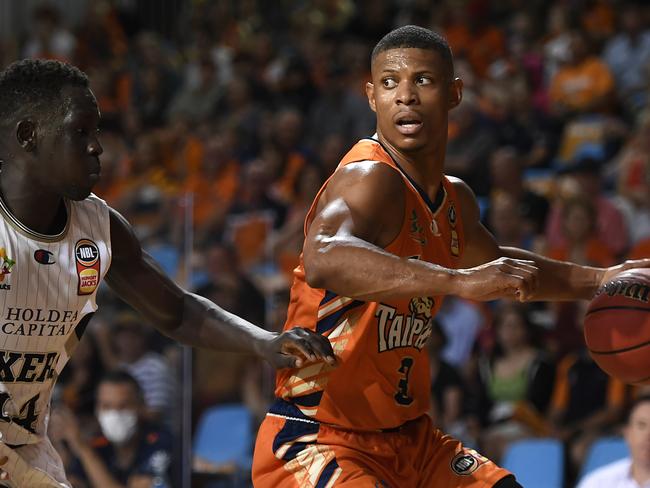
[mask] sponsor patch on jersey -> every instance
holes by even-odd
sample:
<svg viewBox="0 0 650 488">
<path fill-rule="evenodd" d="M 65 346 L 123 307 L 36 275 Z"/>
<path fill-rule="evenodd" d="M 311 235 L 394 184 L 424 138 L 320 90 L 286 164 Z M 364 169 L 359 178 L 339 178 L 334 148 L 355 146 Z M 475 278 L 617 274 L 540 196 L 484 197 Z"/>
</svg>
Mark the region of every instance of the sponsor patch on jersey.
<svg viewBox="0 0 650 488">
<path fill-rule="evenodd" d="M 43 249 L 39 249 L 34 252 L 34 258 L 39 264 L 48 265 L 55 264 L 56 261 L 54 260 L 53 253 L 49 251 Z"/>
<path fill-rule="evenodd" d="M 468 476 L 475 472 L 481 465 L 487 462 L 487 458 L 483 457 L 475 451 L 470 449 L 458 453 L 452 460 L 450 466 L 454 473 L 461 476 Z"/>
<path fill-rule="evenodd" d="M 0 290 L 8 290 L 12 287 L 4 281 L 10 273 L 12 269 L 16 262 L 10 258 L 7 254 L 5 247 L 0 247 Z"/>
<path fill-rule="evenodd" d="M 75 246 L 75 255 L 78 278 L 78 295 L 88 295 L 93 293 L 99 284 L 100 270 L 100 255 L 98 247 L 94 242 L 88 239 L 80 239 Z"/>
<path fill-rule="evenodd" d="M 459 241 L 458 234 L 456 230 L 457 218 L 455 207 L 452 202 L 449 207 L 448 214 L 448 221 L 451 229 L 450 234 L 451 235 L 450 250 L 453 256 L 459 256 L 460 252 Z"/>
</svg>

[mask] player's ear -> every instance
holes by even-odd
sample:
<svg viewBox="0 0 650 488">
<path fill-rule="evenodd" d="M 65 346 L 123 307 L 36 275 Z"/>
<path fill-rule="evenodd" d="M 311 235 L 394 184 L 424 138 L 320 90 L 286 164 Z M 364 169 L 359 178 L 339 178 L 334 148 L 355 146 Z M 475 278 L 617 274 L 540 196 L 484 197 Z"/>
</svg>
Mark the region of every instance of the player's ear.
<svg viewBox="0 0 650 488">
<path fill-rule="evenodd" d="M 456 77 L 450 83 L 448 110 L 450 110 L 454 108 L 459 105 L 462 99 L 463 82 L 460 78 Z"/>
<path fill-rule="evenodd" d="M 374 84 L 370 82 L 366 82 L 366 92 L 368 99 L 369 105 L 373 112 L 376 112 L 375 94 L 374 91 Z"/>
<path fill-rule="evenodd" d="M 28 152 L 32 152 L 36 147 L 36 125 L 33 120 L 29 119 L 19 121 L 16 125 L 16 138 L 20 146 Z"/>
</svg>

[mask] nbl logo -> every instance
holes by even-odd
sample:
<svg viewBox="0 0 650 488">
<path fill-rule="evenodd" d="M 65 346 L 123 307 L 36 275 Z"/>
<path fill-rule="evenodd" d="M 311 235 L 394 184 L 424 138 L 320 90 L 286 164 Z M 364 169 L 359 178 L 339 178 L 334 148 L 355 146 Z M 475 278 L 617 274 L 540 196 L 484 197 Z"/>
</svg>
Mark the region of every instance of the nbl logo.
<svg viewBox="0 0 650 488">
<path fill-rule="evenodd" d="M 78 263 L 79 262 L 86 266 L 93 266 L 96 262 L 98 258 L 99 254 L 98 248 L 95 243 L 89 240 L 81 240 L 77 243 L 75 252 Z"/>
<path fill-rule="evenodd" d="M 88 295 L 93 293 L 99 284 L 100 268 L 100 256 L 98 246 L 92 241 L 88 239 L 81 239 L 76 243 L 75 250 L 76 266 L 79 280 L 78 285 L 78 295 Z"/>
</svg>

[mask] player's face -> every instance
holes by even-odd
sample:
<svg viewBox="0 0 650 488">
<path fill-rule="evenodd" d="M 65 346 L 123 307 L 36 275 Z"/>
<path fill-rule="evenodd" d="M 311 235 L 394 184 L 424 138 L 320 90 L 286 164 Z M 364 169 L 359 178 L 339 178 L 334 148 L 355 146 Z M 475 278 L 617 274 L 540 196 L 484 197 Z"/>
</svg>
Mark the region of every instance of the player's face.
<svg viewBox="0 0 650 488">
<path fill-rule="evenodd" d="M 628 424 L 625 429 L 625 438 L 629 446 L 634 463 L 641 464 L 646 467 L 650 466 L 650 402 L 643 402 L 634 408 L 629 420 Z"/>
<path fill-rule="evenodd" d="M 62 118 L 49 124 L 38 136 L 38 165 L 36 178 L 47 188 L 58 194 L 74 200 L 82 200 L 89 195 L 94 185 L 99 181 L 100 171 L 99 156 L 103 151 L 98 139 L 98 127 L 100 116 L 95 98 L 90 90 L 77 87 L 68 87 L 63 89 L 64 111 Z"/>
<path fill-rule="evenodd" d="M 380 136 L 396 149 L 408 153 L 425 150 L 446 141 L 448 111 L 460 102 L 462 90 L 462 84 L 459 79 L 452 80 L 447 65 L 436 51 L 413 48 L 399 48 L 382 52 L 374 60 L 372 66 L 372 82 L 367 85 L 367 93 L 370 105 L 377 115 L 377 129 Z"/>
</svg>

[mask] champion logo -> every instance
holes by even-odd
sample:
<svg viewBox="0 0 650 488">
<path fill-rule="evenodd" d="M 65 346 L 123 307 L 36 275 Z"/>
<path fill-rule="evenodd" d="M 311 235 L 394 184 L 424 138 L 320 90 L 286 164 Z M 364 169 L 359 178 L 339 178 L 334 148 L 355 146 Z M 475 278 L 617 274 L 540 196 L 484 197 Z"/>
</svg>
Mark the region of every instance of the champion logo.
<svg viewBox="0 0 650 488">
<path fill-rule="evenodd" d="M 54 264 L 56 262 L 53 256 L 52 252 L 43 249 L 39 249 L 34 252 L 34 258 L 39 264 L 48 265 Z"/>
</svg>

